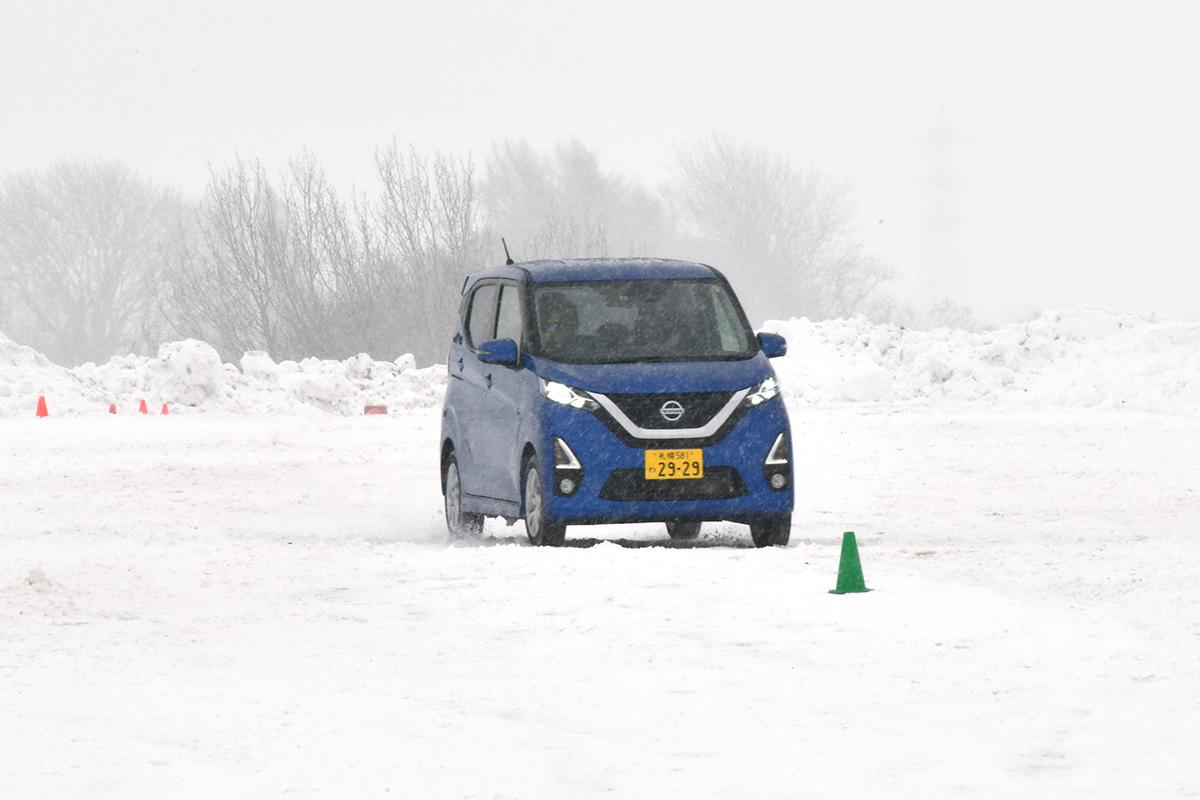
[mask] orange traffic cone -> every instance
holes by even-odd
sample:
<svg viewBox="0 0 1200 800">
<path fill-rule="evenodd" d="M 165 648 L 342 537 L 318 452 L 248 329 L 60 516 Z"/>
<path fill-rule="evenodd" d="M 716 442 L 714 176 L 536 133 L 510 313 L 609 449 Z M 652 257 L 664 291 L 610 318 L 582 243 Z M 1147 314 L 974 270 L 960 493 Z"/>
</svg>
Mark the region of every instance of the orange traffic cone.
<svg viewBox="0 0 1200 800">
<path fill-rule="evenodd" d="M 40 418 L 49 416 L 46 402 L 44 396 L 39 396 L 36 412 L 36 416 Z"/>
<path fill-rule="evenodd" d="M 115 403 L 110 403 L 108 409 L 108 413 L 113 414 L 117 414 L 117 408 Z"/>
<path fill-rule="evenodd" d="M 168 408 L 168 404 L 164 402 L 161 408 L 161 415 L 168 415 L 169 411 Z"/>
<path fill-rule="evenodd" d="M 146 401 L 142 398 L 139 402 L 139 413 L 148 414 L 148 409 Z"/>
</svg>

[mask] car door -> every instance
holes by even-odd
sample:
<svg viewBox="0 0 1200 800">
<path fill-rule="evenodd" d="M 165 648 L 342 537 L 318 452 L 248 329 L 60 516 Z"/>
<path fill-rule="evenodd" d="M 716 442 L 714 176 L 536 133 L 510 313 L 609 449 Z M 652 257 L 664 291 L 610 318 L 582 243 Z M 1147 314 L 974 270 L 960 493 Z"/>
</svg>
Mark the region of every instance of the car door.
<svg viewBox="0 0 1200 800">
<path fill-rule="evenodd" d="M 478 360 L 477 349 L 479 344 L 492 338 L 495 326 L 495 316 L 499 287 L 495 282 L 481 282 L 474 287 L 467 302 L 461 343 L 456 341 L 451 351 L 450 377 L 458 383 L 458 401 L 455 408 L 458 419 L 459 439 L 456 443 L 463 493 L 479 497 L 489 497 L 489 485 L 492 479 L 489 473 L 490 457 L 486 432 L 489 424 L 486 398 L 488 391 L 482 368 L 489 367 Z"/>
<path fill-rule="evenodd" d="M 480 426 L 480 434 L 485 441 L 484 447 L 490 457 L 486 473 L 488 497 L 519 504 L 520 496 L 519 432 L 522 415 L 523 392 L 532 376 L 520 366 L 491 365 L 480 362 L 482 381 L 485 388 L 482 410 L 486 423 Z M 524 323 L 523 294 L 518 283 L 506 281 L 500 284 L 499 301 L 494 339 L 512 339 L 522 351 Z"/>
</svg>

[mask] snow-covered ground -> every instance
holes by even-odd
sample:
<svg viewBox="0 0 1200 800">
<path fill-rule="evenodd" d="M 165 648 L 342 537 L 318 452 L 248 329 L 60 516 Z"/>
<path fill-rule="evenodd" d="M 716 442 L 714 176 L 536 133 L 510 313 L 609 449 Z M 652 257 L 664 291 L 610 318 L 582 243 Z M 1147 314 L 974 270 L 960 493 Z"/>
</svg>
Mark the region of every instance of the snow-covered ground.
<svg viewBox="0 0 1200 800">
<path fill-rule="evenodd" d="M 443 367 L 416 368 L 411 359 L 279 362 L 255 352 L 227 365 L 202 341 L 168 343 L 153 357 L 125 356 L 68 370 L 0 335 L 0 797 L 228 797 L 299 796 L 569 797 L 580 796 L 830 796 L 1131 797 L 1200 795 L 1193 745 L 1200 717 L 1200 324 L 1083 307 L 988 332 L 912 331 L 857 320 L 769 322 L 789 339 L 790 355 L 776 362 L 794 424 L 799 492 L 791 548 L 755 551 L 739 525 L 707 525 L 702 540 L 679 547 L 657 526 L 574 528 L 564 550 L 528 548 L 521 527 L 491 522 L 481 543 L 450 546 L 444 533 L 436 468 Z M 871 594 L 832 596 L 842 530 L 857 531 Z M 171 403 L 171 417 L 133 415 L 138 400 Z M 366 403 L 387 403 L 389 417 L 360 417 Z M 38 396 L 47 397 L 50 419 L 32 418 Z"/>
<path fill-rule="evenodd" d="M 695 547 L 672 547 L 657 526 L 570 530 L 572 548 L 525 547 L 521 528 L 492 523 L 478 546 L 449 546 L 443 533 L 436 470 L 437 410 L 418 408 L 382 418 L 303 413 L 55 416 L 0 418 L 0 795 L 7 797 L 341 797 L 809 796 L 1152 797 L 1200 795 L 1194 735 L 1200 727 L 1200 419 L 1197 415 L 964 404 L 810 402 L 792 392 L 800 492 L 791 548 L 757 551 L 738 525 L 709 525 Z M 833 596 L 840 532 L 858 531 L 870 594 Z"/>
</svg>

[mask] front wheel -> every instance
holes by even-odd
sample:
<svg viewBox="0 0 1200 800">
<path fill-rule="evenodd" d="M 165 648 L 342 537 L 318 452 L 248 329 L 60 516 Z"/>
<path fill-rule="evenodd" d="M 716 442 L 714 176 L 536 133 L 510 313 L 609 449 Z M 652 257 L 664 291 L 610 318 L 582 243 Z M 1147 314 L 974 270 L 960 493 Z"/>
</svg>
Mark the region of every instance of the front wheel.
<svg viewBox="0 0 1200 800">
<path fill-rule="evenodd" d="M 482 533 L 484 518 L 482 514 L 463 511 L 461 482 L 456 459 L 451 455 L 446 468 L 445 481 L 445 516 L 450 536 L 456 539 L 477 537 Z"/>
<path fill-rule="evenodd" d="M 750 531 L 754 545 L 759 548 L 774 546 L 786 546 L 790 540 L 791 514 L 782 515 L 755 520 L 750 523 Z"/>
<path fill-rule="evenodd" d="M 547 517 L 547 510 L 542 482 L 536 465 L 531 459 L 526 466 L 524 485 L 525 521 L 528 538 L 534 546 L 561 546 L 565 540 L 565 524 L 550 521 Z"/>
</svg>

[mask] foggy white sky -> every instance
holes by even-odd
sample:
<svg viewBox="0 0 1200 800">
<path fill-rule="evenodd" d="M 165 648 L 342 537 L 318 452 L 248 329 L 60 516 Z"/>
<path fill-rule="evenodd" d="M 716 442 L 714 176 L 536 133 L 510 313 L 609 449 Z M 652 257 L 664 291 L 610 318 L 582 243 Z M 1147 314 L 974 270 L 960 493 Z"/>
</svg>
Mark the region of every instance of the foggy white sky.
<svg viewBox="0 0 1200 800">
<path fill-rule="evenodd" d="M 972 304 L 983 317 L 999 321 L 1038 307 L 1090 302 L 1193 316 L 1200 293 L 1200 3 L 826 3 L 577 3 L 312 3 L 56 3 L 0 1 L 0 171 L 42 167 L 67 156 L 115 157 L 190 194 L 202 190 L 209 160 L 221 163 L 237 152 L 277 166 L 306 146 L 344 183 L 369 179 L 372 152 L 394 137 L 422 148 L 485 156 L 492 140 L 523 137 L 540 146 L 574 136 L 600 152 L 606 166 L 655 185 L 667 175 L 674 146 L 716 132 L 770 147 L 853 185 L 866 246 L 905 274 L 897 290 L 918 299 L 945 293 Z"/>
</svg>

